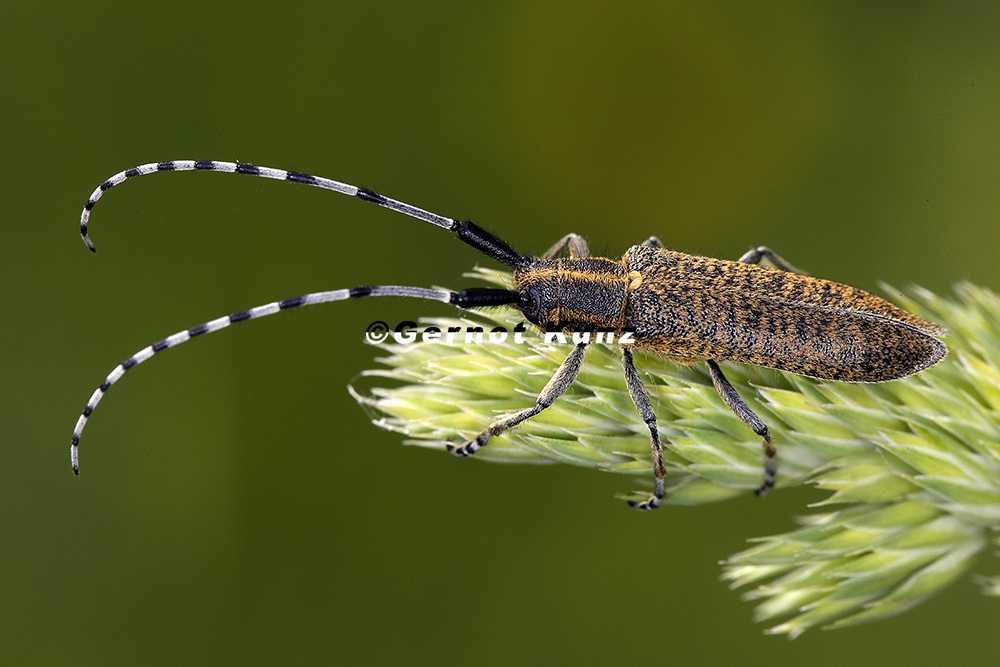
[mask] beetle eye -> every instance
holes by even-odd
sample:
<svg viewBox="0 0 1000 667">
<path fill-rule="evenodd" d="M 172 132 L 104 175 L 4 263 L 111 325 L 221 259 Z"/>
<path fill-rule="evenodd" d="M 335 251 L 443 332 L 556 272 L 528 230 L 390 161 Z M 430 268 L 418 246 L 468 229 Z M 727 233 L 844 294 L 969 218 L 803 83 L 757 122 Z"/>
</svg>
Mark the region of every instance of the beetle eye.
<svg viewBox="0 0 1000 667">
<path fill-rule="evenodd" d="M 521 292 L 519 296 L 518 308 L 527 319 L 534 324 L 538 324 L 540 309 L 540 297 L 536 287 L 528 287 L 525 291 Z"/>
</svg>

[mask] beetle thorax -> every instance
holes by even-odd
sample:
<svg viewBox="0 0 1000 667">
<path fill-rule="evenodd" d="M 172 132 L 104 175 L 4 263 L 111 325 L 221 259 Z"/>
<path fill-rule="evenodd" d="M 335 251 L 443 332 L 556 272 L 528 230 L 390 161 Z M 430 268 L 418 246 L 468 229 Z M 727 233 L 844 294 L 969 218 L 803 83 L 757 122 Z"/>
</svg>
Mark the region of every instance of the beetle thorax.
<svg viewBox="0 0 1000 667">
<path fill-rule="evenodd" d="M 521 297 L 518 308 L 530 322 L 547 331 L 563 330 L 576 331 L 617 330 L 621 327 L 629 282 L 628 273 L 620 262 L 600 258 L 536 260 L 513 271 L 513 287 Z"/>
</svg>

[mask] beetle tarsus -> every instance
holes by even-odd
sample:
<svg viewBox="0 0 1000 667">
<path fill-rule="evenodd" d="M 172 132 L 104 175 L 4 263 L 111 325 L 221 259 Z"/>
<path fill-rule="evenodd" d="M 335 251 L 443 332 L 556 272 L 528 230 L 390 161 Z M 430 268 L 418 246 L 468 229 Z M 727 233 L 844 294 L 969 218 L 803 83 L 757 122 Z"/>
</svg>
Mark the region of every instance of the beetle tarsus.
<svg viewBox="0 0 1000 667">
<path fill-rule="evenodd" d="M 657 477 L 655 484 L 654 491 L 646 501 L 628 501 L 629 506 L 639 511 L 647 511 L 657 509 L 665 496 L 665 486 L 663 477 Z"/>
</svg>

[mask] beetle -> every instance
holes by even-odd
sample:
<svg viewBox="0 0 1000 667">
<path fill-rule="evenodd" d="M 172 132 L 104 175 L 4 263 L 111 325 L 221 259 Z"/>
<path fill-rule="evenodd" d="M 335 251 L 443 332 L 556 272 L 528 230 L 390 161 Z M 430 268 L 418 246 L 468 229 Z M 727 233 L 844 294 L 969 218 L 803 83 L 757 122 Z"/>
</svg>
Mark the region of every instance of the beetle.
<svg viewBox="0 0 1000 667">
<path fill-rule="evenodd" d="M 511 289 L 471 288 L 456 292 L 405 286 L 366 286 L 307 294 L 239 311 L 179 332 L 146 347 L 116 366 L 91 396 L 77 422 L 70 442 L 73 471 L 79 475 L 78 445 L 84 427 L 105 392 L 129 370 L 163 350 L 230 325 L 302 306 L 374 296 L 392 296 L 437 300 L 467 309 L 511 306 L 539 330 L 582 333 L 604 331 L 630 335 L 631 343 L 621 345 L 625 384 L 636 409 L 649 430 L 654 489 L 648 500 L 628 503 L 638 510 L 656 509 L 665 495 L 665 468 L 656 417 L 632 358 L 635 350 L 683 365 L 706 361 L 715 388 L 726 405 L 761 438 L 765 459 L 763 480 L 755 491 L 760 497 L 776 484 L 775 450 L 769 429 L 728 382 L 718 363 L 724 361 L 755 365 L 825 380 L 860 383 L 891 381 L 917 373 L 939 362 L 948 352 L 941 340 L 946 330 L 864 290 L 804 274 L 764 245 L 752 249 L 735 261 L 694 256 L 666 249 L 656 236 L 628 249 L 620 260 L 591 257 L 586 241 L 578 234 L 567 234 L 539 257 L 522 255 L 503 240 L 475 224 L 442 216 L 363 188 L 304 173 L 232 162 L 179 160 L 145 164 L 121 172 L 104 181 L 90 196 L 81 214 L 80 233 L 89 250 L 96 251 L 87 231 L 92 208 L 106 191 L 133 177 L 167 171 L 214 171 L 256 176 L 314 186 L 344 194 L 424 221 L 454 233 L 458 239 L 513 270 Z M 447 446 L 455 456 L 470 456 L 499 435 L 544 411 L 572 385 L 581 369 L 588 341 L 576 345 L 539 394 L 534 406 L 496 420 L 467 443 Z M 765 258 L 773 267 L 760 265 Z"/>
</svg>

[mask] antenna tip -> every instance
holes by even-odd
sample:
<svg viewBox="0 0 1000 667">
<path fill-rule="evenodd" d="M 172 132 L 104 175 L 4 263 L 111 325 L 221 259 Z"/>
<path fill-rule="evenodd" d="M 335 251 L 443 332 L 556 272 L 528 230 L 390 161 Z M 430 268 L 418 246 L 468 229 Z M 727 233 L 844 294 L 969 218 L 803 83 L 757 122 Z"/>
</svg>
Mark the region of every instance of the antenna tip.
<svg viewBox="0 0 1000 667">
<path fill-rule="evenodd" d="M 96 248 L 94 244 L 86 233 L 82 234 L 82 239 L 85 244 L 90 251 L 96 253 Z"/>
</svg>

